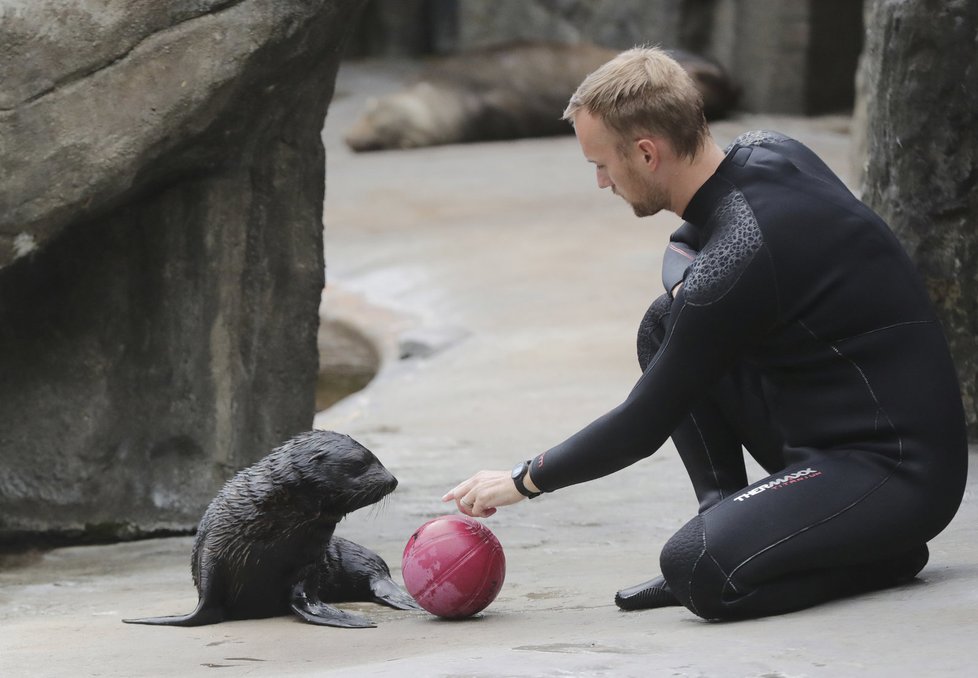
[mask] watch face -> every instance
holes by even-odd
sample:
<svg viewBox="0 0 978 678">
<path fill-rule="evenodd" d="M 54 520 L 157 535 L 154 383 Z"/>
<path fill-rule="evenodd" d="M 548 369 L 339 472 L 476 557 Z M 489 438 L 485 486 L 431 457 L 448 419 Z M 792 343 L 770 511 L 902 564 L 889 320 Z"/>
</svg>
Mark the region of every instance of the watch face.
<svg viewBox="0 0 978 678">
<path fill-rule="evenodd" d="M 511 476 L 515 479 L 519 478 L 523 475 L 523 471 L 525 462 L 523 462 L 518 464 L 512 469 Z"/>
</svg>

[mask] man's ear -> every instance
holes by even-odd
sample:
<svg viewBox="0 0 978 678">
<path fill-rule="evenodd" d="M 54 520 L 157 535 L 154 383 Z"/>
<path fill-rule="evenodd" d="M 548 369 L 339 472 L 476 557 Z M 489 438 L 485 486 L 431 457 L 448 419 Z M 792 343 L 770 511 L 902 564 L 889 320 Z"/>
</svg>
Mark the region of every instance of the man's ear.
<svg viewBox="0 0 978 678">
<path fill-rule="evenodd" d="M 658 167 L 660 160 L 660 150 L 655 141 L 650 138 L 639 138 L 636 143 L 639 151 L 644 161 L 650 170 L 654 171 Z"/>
</svg>

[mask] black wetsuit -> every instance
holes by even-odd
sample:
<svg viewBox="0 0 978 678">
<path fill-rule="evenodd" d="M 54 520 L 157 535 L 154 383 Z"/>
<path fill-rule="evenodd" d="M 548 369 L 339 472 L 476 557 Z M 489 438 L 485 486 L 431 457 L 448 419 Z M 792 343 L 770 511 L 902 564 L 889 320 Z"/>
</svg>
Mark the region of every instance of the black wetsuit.
<svg viewBox="0 0 978 678">
<path fill-rule="evenodd" d="M 669 293 L 653 302 L 638 333 L 642 376 L 623 404 L 533 460 L 531 479 L 546 492 L 609 474 L 652 454 L 672 435 L 701 503 L 700 512 L 665 545 L 659 562 L 677 600 L 705 618 L 739 618 L 784 612 L 913 577 L 927 560 L 926 543 L 949 523 L 960 504 L 966 480 L 967 447 L 960 391 L 944 335 L 914 267 L 885 222 L 853 196 L 817 156 L 798 142 L 775 133 L 751 132 L 735 140 L 715 174 L 697 191 L 684 213 L 685 224 L 673 235 L 663 268 L 667 291 L 679 278 L 685 283 L 673 299 Z M 742 443 L 771 475 L 747 486 Z"/>
</svg>

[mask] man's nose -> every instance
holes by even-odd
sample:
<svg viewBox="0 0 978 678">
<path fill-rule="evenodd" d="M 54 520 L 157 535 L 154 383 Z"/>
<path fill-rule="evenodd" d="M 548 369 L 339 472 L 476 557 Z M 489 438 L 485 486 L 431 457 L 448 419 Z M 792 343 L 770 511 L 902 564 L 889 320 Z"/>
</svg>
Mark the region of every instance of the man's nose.
<svg viewBox="0 0 978 678">
<path fill-rule="evenodd" d="M 601 189 L 607 188 L 613 185 L 612 181 L 611 181 L 606 172 L 599 170 L 596 173 L 598 187 Z"/>
</svg>

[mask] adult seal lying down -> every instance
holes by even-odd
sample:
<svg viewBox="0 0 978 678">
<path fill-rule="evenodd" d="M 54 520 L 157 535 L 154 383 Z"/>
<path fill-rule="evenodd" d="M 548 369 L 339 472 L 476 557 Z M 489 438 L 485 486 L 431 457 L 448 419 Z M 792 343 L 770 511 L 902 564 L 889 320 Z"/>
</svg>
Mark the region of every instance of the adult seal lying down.
<svg viewBox="0 0 978 678">
<path fill-rule="evenodd" d="M 435 59 L 405 88 L 380 98 L 368 100 L 365 109 L 344 136 L 347 145 L 356 152 L 415 148 L 447 144 L 539 137 L 570 133 L 572 129 L 559 114 L 582 78 L 615 56 L 618 51 L 587 43 L 565 44 L 542 42 L 515 42 Z M 735 108 L 741 89 L 720 65 L 704 57 L 675 50 L 672 55 L 690 76 L 702 99 L 704 113 L 710 119 L 722 118 Z"/>
<path fill-rule="evenodd" d="M 332 607 L 329 602 L 374 601 L 398 609 L 420 609 L 411 597 L 392 581 L 384 559 L 363 547 L 332 535 L 338 522 L 350 512 L 378 501 L 394 490 L 398 481 L 370 451 L 348 436 L 328 431 L 312 431 L 296 436 L 229 480 L 210 504 L 200 522 L 192 553 L 192 575 L 200 598 L 196 610 L 186 615 L 123 620 L 128 623 L 183 626 L 198 626 L 236 619 L 261 618 L 287 614 L 291 611 L 312 624 L 353 628 L 375 626 L 369 619 Z"/>
</svg>

